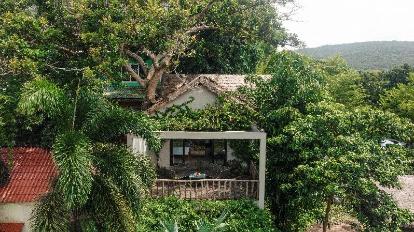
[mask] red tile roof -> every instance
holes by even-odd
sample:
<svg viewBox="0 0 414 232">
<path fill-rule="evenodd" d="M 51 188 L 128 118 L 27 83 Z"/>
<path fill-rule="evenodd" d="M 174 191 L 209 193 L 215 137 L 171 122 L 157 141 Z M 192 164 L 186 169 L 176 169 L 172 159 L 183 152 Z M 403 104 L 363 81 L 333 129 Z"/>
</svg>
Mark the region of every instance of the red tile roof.
<svg viewBox="0 0 414 232">
<path fill-rule="evenodd" d="M 12 151 L 12 162 L 13 166 L 10 172 L 10 179 L 6 186 L 0 187 L 0 203 L 11 203 L 32 202 L 37 200 L 42 195 L 48 192 L 50 187 L 50 182 L 57 174 L 57 169 L 51 155 L 48 150 L 41 148 L 14 148 Z M 0 158 L 4 161 L 10 160 L 7 149 L 0 149 Z"/>
<path fill-rule="evenodd" d="M 24 223 L 0 223 L 0 232 L 21 232 L 24 226 Z"/>
</svg>

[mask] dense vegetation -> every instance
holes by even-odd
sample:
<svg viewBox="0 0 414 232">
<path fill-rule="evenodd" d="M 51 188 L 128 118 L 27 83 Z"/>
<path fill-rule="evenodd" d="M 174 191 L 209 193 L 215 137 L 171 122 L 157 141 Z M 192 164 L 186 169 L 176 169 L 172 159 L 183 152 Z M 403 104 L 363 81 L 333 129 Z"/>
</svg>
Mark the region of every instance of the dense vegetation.
<svg viewBox="0 0 414 232">
<path fill-rule="evenodd" d="M 339 55 L 345 59 L 349 64 L 352 67 L 358 70 L 384 70 L 393 68 L 394 66 L 398 66 L 406 63 L 414 66 L 414 42 L 394 41 L 376 41 L 374 42 L 364 42 L 347 44 L 329 45 L 313 48 L 307 48 L 298 50 L 299 53 L 305 54 L 318 59 L 324 59 Z"/>
<path fill-rule="evenodd" d="M 398 231 L 400 226 L 413 220 L 410 213 L 397 207 L 395 201 L 379 187 L 398 187 L 397 176 L 413 171 L 413 153 L 411 147 L 414 141 L 413 68 L 409 64 L 382 71 L 355 71 L 339 58 L 320 61 L 294 53 L 277 51 L 276 47 L 299 42 L 285 31 L 274 4 L 284 4 L 290 0 L 232 1 L 152 1 L 100 1 L 88 0 L 58 1 L 4 0 L 0 4 L 0 141 L 2 147 L 26 144 L 45 145 L 50 147 L 59 170 L 59 174 L 50 193 L 39 201 L 34 214 L 34 226 L 36 231 L 67 231 L 70 224 L 74 230 L 95 231 L 149 231 L 161 229 L 161 220 L 175 220 L 185 230 L 194 230 L 196 221 L 217 219 L 223 211 L 229 210 L 227 231 L 277 231 L 303 231 L 316 222 L 322 222 L 326 230 L 332 207 L 337 205 L 360 222 L 367 231 Z M 147 200 L 142 204 L 146 190 L 152 183 L 154 171 L 146 159 L 138 159 L 121 144 L 122 136 L 131 131 L 147 139 L 151 148 L 156 151 L 161 145 L 154 131 L 161 129 L 186 130 L 247 130 L 253 125 L 267 132 L 267 203 L 270 211 L 258 210 L 251 202 L 241 201 L 217 202 L 190 202 L 173 199 Z M 214 72 L 271 74 L 267 80 L 253 74 L 247 80 L 254 88 L 246 87 L 223 97 L 215 104 L 201 110 L 190 110 L 184 103 L 154 117 L 121 108 L 103 97 L 104 88 L 110 83 L 132 77 L 146 88 L 149 105 L 159 97 L 154 91 L 162 73 L 175 72 Z M 240 143 L 231 145 L 245 155 L 240 158 L 245 162 L 255 162 L 257 158 L 256 143 Z M 380 141 L 388 138 L 402 141 L 411 146 L 392 146 L 381 148 Z M 6 163 L 0 172 L 8 171 Z"/>
<path fill-rule="evenodd" d="M 384 72 L 368 72 L 360 73 L 348 67 L 344 61 L 338 58 L 321 62 L 294 53 L 277 53 L 263 61 L 258 72 L 272 74 L 272 78 L 266 79 L 251 75 L 249 82 L 256 88 L 243 88 L 211 106 L 201 110 L 190 110 L 185 105 L 177 106 L 158 116 L 158 120 L 165 129 L 206 130 L 240 130 L 255 124 L 268 134 L 267 159 L 267 193 L 268 201 L 278 227 L 284 231 L 302 231 L 316 221 L 322 221 L 327 226 L 333 205 L 340 205 L 346 212 L 359 220 L 368 231 L 397 231 L 400 225 L 410 222 L 412 216 L 408 211 L 399 209 L 393 199 L 378 186 L 393 187 L 398 186 L 397 176 L 412 171 L 413 158 L 411 150 L 403 147 L 381 148 L 380 141 L 386 138 L 393 138 L 411 144 L 414 140 L 414 125 L 409 117 L 410 100 L 402 97 L 411 86 L 410 77 L 411 67 L 406 65 Z M 257 155 L 252 144 L 237 144 L 247 156 L 241 157 L 245 161 L 256 161 Z M 389 106 L 384 103 L 393 101 L 398 102 Z M 371 90 L 373 84 L 380 93 Z"/>
<path fill-rule="evenodd" d="M 149 199 L 143 203 L 143 208 L 140 220 L 141 231 L 161 231 L 162 227 L 159 221 L 176 221 L 181 231 L 191 232 L 196 230 L 196 224 L 202 220 L 206 220 L 211 221 L 220 217 L 223 212 L 228 214 L 223 222 L 227 224 L 222 231 L 228 232 L 233 231 L 245 231 L 268 232 L 277 231 L 273 224 L 272 217 L 269 211 L 258 209 L 254 202 L 243 200 L 213 201 L 214 200 L 192 201 L 181 200 L 174 198 L 163 198 L 161 199 Z"/>
<path fill-rule="evenodd" d="M 79 227 L 81 222 L 87 223 L 89 227 L 105 231 L 136 231 L 135 220 L 139 217 L 141 199 L 147 188 L 151 186 L 155 177 L 155 171 L 148 159 L 142 156 L 138 158 L 128 149 L 116 141 L 130 131 L 146 138 L 152 150 L 159 150 L 160 143 L 155 134 L 153 124 L 147 116 L 139 113 L 126 110 L 112 104 L 104 99 L 103 94 L 86 78 L 78 80 L 78 87 L 72 91 L 61 88 L 52 82 L 42 78 L 38 78 L 28 82 L 24 85 L 18 107 L 19 112 L 30 117 L 37 117 L 37 125 L 47 121 L 53 132 L 49 135 L 53 141 L 52 150 L 53 158 L 57 166 L 59 173 L 52 186 L 52 190 L 38 202 L 34 211 L 34 221 L 33 226 L 35 231 L 68 231 L 73 221 L 75 228 Z"/>
</svg>

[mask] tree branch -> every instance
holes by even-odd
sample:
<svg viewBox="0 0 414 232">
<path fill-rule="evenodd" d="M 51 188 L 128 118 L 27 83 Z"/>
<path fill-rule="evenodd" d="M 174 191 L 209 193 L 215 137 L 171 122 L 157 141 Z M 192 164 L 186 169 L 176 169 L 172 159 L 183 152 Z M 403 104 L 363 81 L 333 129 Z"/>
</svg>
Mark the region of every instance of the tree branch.
<svg viewBox="0 0 414 232">
<path fill-rule="evenodd" d="M 12 71 L 7 71 L 9 72 L 0 73 L 0 76 L 6 76 L 13 73 Z"/>
<path fill-rule="evenodd" d="M 185 32 L 186 35 L 194 34 L 195 33 L 206 30 L 211 29 L 212 29 L 212 27 L 204 24 L 203 24 L 201 25 L 200 25 L 192 27 L 186 31 Z"/>
<path fill-rule="evenodd" d="M 204 17 L 211 8 L 215 2 L 218 2 L 218 0 L 214 0 L 210 1 L 204 9 L 200 12 L 190 17 L 193 18 L 197 20 L 198 20 Z"/>
<path fill-rule="evenodd" d="M 134 58 L 138 63 L 142 69 L 144 73 L 144 75 L 147 75 L 148 74 L 148 70 L 146 66 L 145 62 L 142 57 L 135 53 L 134 53 L 127 49 L 124 50 L 126 54 L 132 58 Z"/>
<path fill-rule="evenodd" d="M 51 68 L 55 70 L 60 70 L 66 72 L 79 72 L 85 70 L 85 68 L 67 68 L 57 67 L 53 65 L 49 64 L 46 65 L 46 66 Z"/>
<path fill-rule="evenodd" d="M 156 68 L 160 67 L 159 66 L 157 56 L 152 52 L 146 48 L 144 48 L 143 51 L 146 55 L 150 57 L 150 58 L 153 62 L 153 66 Z"/>
<path fill-rule="evenodd" d="M 58 48 L 73 55 L 76 55 L 84 53 L 84 51 L 74 51 L 70 49 L 63 46 L 58 46 Z"/>
<path fill-rule="evenodd" d="M 147 80 L 142 79 L 133 69 L 130 64 L 126 64 L 122 66 L 126 69 L 126 70 L 131 76 L 134 79 L 144 87 L 147 85 Z"/>
</svg>

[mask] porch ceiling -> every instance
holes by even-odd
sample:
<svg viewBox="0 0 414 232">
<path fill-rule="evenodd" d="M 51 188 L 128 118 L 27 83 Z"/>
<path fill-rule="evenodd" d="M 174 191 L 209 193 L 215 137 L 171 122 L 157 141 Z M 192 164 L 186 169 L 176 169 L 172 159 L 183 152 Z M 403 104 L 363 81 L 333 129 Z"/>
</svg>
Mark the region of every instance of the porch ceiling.
<svg viewBox="0 0 414 232">
<path fill-rule="evenodd" d="M 159 131 L 159 135 L 161 139 L 226 139 L 231 140 L 252 139 L 256 139 L 260 140 L 262 139 L 266 139 L 266 133 L 264 132 L 237 131 L 212 132 L 205 132 L 183 131 Z"/>
</svg>

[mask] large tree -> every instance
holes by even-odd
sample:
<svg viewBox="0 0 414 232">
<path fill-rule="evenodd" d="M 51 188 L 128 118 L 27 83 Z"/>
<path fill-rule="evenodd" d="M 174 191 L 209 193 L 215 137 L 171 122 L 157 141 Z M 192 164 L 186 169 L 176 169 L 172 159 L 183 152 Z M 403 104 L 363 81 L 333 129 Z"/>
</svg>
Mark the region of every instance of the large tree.
<svg viewBox="0 0 414 232">
<path fill-rule="evenodd" d="M 411 73 L 407 84 L 400 83 L 396 87 L 391 89 L 387 91 L 381 96 L 380 101 L 381 107 L 392 112 L 393 112 L 401 117 L 409 118 L 412 121 L 414 121 L 414 73 Z"/>
<path fill-rule="evenodd" d="M 76 85 L 72 80 L 82 75 L 82 71 L 89 68 L 98 79 L 111 80 L 123 80 L 131 77 L 146 89 L 146 99 L 149 106 L 158 100 L 156 89 L 161 77 L 165 72 L 197 72 L 198 64 L 203 64 L 201 70 L 208 72 L 253 72 L 259 58 L 278 47 L 288 44 L 296 45 L 298 41 L 294 35 L 288 34 L 281 24 L 282 18 L 275 7 L 290 1 L 270 0 L 226 1 L 208 0 L 199 1 L 155 0 L 130 0 L 126 1 L 112 0 L 105 1 L 81 0 L 59 1 L 14 1 L 7 0 L 0 2 L 0 37 L 3 41 L 0 62 L 4 63 L 0 71 L 2 76 L 14 77 L 23 73 L 30 78 L 38 74 L 55 79 L 57 84 L 68 83 Z"/>
<path fill-rule="evenodd" d="M 337 77 L 346 80 L 346 76 L 338 77 L 338 73 L 355 76 L 356 74 L 340 65 L 324 64 L 296 54 L 284 52 L 274 54 L 263 66 L 264 71 L 273 74 L 271 78 L 253 77 L 251 81 L 255 87 L 242 90 L 243 97 L 256 112 L 258 126 L 267 132 L 267 195 L 278 226 L 285 231 L 305 231 L 306 226 L 318 219 L 324 221 L 326 228 L 332 204 L 341 204 L 356 216 L 365 227 L 375 231 L 396 231 L 399 225 L 410 220 L 409 214 L 398 209 L 396 203 L 377 186 L 397 186 L 397 176 L 406 172 L 412 159 L 404 147 L 384 149 L 380 147 L 381 140 L 388 138 L 400 140 L 409 143 L 413 141 L 412 135 L 414 127 L 409 121 L 401 119 L 396 115 L 365 107 L 357 107 L 361 102 L 356 100 L 354 104 L 347 104 L 354 99 L 348 94 L 332 93 L 328 88 L 334 83 L 330 78 Z M 344 88 L 345 93 L 350 90 L 354 88 Z M 353 81 L 343 83 L 354 85 Z M 336 91 L 343 91 L 338 86 Z"/>
</svg>

